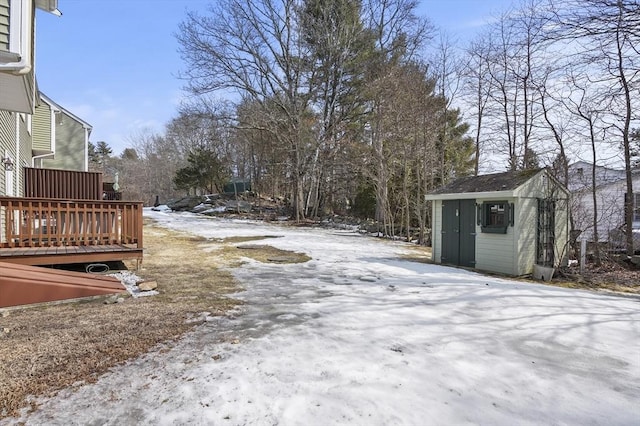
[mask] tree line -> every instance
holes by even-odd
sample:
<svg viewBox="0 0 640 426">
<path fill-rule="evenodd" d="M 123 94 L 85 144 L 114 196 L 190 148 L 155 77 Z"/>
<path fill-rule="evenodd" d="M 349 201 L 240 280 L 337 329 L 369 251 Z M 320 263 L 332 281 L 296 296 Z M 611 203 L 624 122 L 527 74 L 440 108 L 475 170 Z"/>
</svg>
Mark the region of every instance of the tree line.
<svg viewBox="0 0 640 426">
<path fill-rule="evenodd" d="M 489 171 L 512 170 L 550 165 L 562 182 L 568 183 L 568 162 L 579 158 L 601 165 L 611 156 L 619 156 L 627 171 L 627 193 L 633 194 L 631 173 L 638 142 L 639 81 L 640 9 L 637 0 L 525 0 L 496 18 L 466 46 L 457 46 L 450 35 L 439 33 L 426 18 L 417 15 L 417 0 L 223 0 L 213 3 L 206 14 L 189 12 L 176 32 L 185 66 L 183 77 L 194 100 L 182 106 L 161 135 L 148 133 L 132 136 L 132 147 L 123 153 L 120 168 L 129 161 L 136 194 L 148 202 L 157 194 L 166 199 L 190 192 L 218 192 L 225 181 L 233 177 L 250 180 L 256 193 L 286 199 L 296 220 L 331 214 L 347 214 L 375 218 L 386 235 L 406 235 L 416 230 L 421 241 L 425 241 L 431 214 L 423 195 L 457 177 Z M 628 201 L 625 213 L 629 230 L 633 207 Z"/>
</svg>

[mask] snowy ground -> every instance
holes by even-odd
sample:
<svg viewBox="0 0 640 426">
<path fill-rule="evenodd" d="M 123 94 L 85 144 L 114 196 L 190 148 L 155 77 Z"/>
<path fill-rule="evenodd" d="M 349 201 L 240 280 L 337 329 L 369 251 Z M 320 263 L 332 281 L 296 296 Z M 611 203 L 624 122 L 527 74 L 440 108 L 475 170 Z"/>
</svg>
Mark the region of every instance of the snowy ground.
<svg viewBox="0 0 640 426">
<path fill-rule="evenodd" d="M 277 425 L 525 425 L 529 424 L 614 425 L 640 424 L 640 300 L 499 279 L 456 269 L 401 260 L 400 256 L 408 247 L 343 231 L 289 228 L 174 213 L 146 212 L 164 225 L 208 237 L 251 235 L 279 235 L 264 242 L 282 249 L 307 252 L 314 260 L 303 264 L 262 264 L 251 260 L 235 274 L 247 290 L 236 296 L 249 302 L 235 318 L 213 319 L 169 349 L 156 351 L 115 370 L 92 385 L 77 387 L 42 402 L 40 410 L 23 419 L 29 424 Z"/>
</svg>

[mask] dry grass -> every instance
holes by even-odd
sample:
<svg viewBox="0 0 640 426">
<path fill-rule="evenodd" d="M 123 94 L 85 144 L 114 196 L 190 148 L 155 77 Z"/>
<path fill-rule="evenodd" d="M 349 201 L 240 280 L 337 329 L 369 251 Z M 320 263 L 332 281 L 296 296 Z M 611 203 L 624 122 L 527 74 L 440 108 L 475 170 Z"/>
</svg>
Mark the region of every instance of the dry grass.
<svg viewBox="0 0 640 426">
<path fill-rule="evenodd" d="M 433 248 L 419 245 L 409 247 L 410 254 L 404 255 L 403 259 L 416 262 L 423 263 L 432 263 L 431 256 L 432 258 L 432 249 Z"/>
<path fill-rule="evenodd" d="M 255 241 L 262 240 L 270 238 L 280 238 L 277 236 L 268 235 L 264 236 L 240 236 L 230 237 L 224 238 L 219 240 L 220 242 L 229 244 L 240 243 L 251 241 Z"/>
<path fill-rule="evenodd" d="M 160 295 L 140 298 L 126 298 L 123 303 L 105 304 L 104 298 L 6 311 L 0 322 L 0 418 L 16 415 L 19 409 L 26 406 L 28 395 L 49 395 L 78 382 L 92 382 L 112 367 L 147 352 L 159 343 L 176 339 L 200 322 L 191 320 L 203 311 L 220 316 L 240 303 L 227 295 L 241 289 L 229 271 L 220 267 L 239 266 L 241 257 L 250 257 L 261 260 L 277 255 L 287 255 L 304 262 L 304 255 L 285 252 L 265 246 L 261 249 L 243 250 L 227 244 L 240 242 L 236 239 L 214 242 L 161 228 L 147 222 L 145 226 L 145 256 L 143 266 L 136 274 L 145 279 L 157 281 Z"/>
<path fill-rule="evenodd" d="M 586 269 L 582 275 L 576 268 L 564 268 L 559 271 L 558 276 L 551 281 L 552 284 L 570 288 L 574 288 L 611 291 L 622 293 L 640 294 L 640 270 L 621 265 L 616 262 L 608 261 L 598 267 L 592 264 L 588 264 Z"/>
<path fill-rule="evenodd" d="M 223 254 L 232 258 L 247 257 L 265 263 L 303 263 L 312 259 L 304 253 L 292 252 L 283 250 L 267 245 L 239 245 L 232 248 L 228 246 L 223 249 Z"/>
</svg>

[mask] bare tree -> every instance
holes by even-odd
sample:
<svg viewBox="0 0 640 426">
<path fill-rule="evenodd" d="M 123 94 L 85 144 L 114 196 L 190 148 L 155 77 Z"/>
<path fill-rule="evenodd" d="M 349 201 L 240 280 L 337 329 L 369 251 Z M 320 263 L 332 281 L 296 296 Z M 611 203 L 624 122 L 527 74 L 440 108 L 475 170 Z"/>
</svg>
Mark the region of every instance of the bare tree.
<svg viewBox="0 0 640 426">
<path fill-rule="evenodd" d="M 548 17 L 541 5 L 541 0 L 526 0 L 517 8 L 506 11 L 477 38 L 468 50 L 468 60 L 475 68 L 468 72 L 472 78 L 474 93 L 472 104 L 477 115 L 476 130 L 476 146 L 479 147 L 482 128 L 486 129 L 493 143 L 493 149 L 507 158 L 507 169 L 514 170 L 536 162 L 528 157 L 537 151 L 534 143 L 542 139 L 536 132 L 543 122 L 539 96 L 541 92 L 537 89 L 541 83 L 549 60 L 548 43 L 544 36 L 544 30 Z"/>
<path fill-rule="evenodd" d="M 597 193 L 597 189 L 596 168 L 598 160 L 598 147 L 596 134 L 598 131 L 598 125 L 602 125 L 602 119 L 603 111 L 598 106 L 596 96 L 587 90 L 588 80 L 583 76 L 571 74 L 570 83 L 575 91 L 574 95 L 566 98 L 566 102 L 571 112 L 585 124 L 588 139 L 590 143 L 592 165 L 591 188 L 593 219 L 593 235 L 595 259 L 595 263 L 598 267 L 601 263 L 601 257 L 599 245 L 600 238 L 599 233 L 599 207 Z"/>
<path fill-rule="evenodd" d="M 447 173 L 446 162 L 446 148 L 449 142 L 447 111 L 452 108 L 458 94 L 461 84 L 461 60 L 456 53 L 455 41 L 447 34 L 442 31 L 435 47 L 435 52 L 429 62 L 430 74 L 435 78 L 436 90 L 436 94 L 444 101 L 440 103 L 442 108 L 441 114 L 439 114 L 440 120 L 439 141 L 441 145 L 438 150 L 440 157 L 440 180 L 442 184 L 446 184 L 449 178 L 456 177 Z"/>
<path fill-rule="evenodd" d="M 481 34 L 472 42 L 466 51 L 466 61 L 462 70 L 464 88 L 467 94 L 472 110 L 471 116 L 475 118 L 474 127 L 474 145 L 475 149 L 474 162 L 474 175 L 478 176 L 482 149 L 482 137 L 485 113 L 493 88 L 492 83 L 492 79 L 488 78 L 489 60 L 488 43 L 486 39 L 486 34 Z"/>
<path fill-rule="evenodd" d="M 373 39 L 362 20 L 362 9 L 360 0 L 308 0 L 303 4 L 302 21 L 305 41 L 311 54 L 309 60 L 310 89 L 312 93 L 311 107 L 318 119 L 316 134 L 318 138 L 312 162 L 311 184 L 306 197 L 305 213 L 316 216 L 322 204 L 328 211 L 332 211 L 336 204 L 340 186 L 338 180 L 344 179 L 340 172 L 340 165 L 344 160 L 340 154 L 341 149 L 354 135 L 350 130 L 363 112 L 365 100 L 361 92 L 369 59 L 374 51 Z M 312 203 L 313 209 L 308 211 Z"/>
<path fill-rule="evenodd" d="M 373 181 L 376 192 L 376 221 L 383 223 L 386 230 L 393 230 L 393 214 L 390 201 L 389 182 L 392 173 L 389 166 L 391 162 L 386 144 L 389 139 L 390 130 L 385 116 L 389 111 L 385 104 L 391 95 L 388 90 L 393 76 L 397 74 L 400 66 L 414 60 L 425 42 L 431 38 L 433 29 L 429 21 L 416 15 L 417 0 L 369 0 L 364 2 L 363 10 L 365 23 L 374 36 L 375 56 L 367 71 L 367 86 L 368 110 L 366 127 L 375 160 Z"/>
<path fill-rule="evenodd" d="M 147 205 L 152 205 L 157 195 L 163 203 L 182 195 L 180 191 L 176 190 L 172 180 L 176 170 L 184 164 L 185 160 L 178 147 L 170 140 L 147 129 L 129 136 L 129 144 L 136 155 L 123 156 L 118 164 L 118 170 L 120 174 L 120 184 L 125 197 L 143 201 Z"/>
<path fill-rule="evenodd" d="M 576 52 L 575 58 L 580 60 L 588 74 L 589 83 L 601 89 L 601 102 L 609 112 L 604 118 L 609 121 L 610 134 L 617 133 L 622 150 L 626 173 L 625 219 L 627 253 L 633 254 L 633 238 L 632 234 L 633 214 L 633 190 L 631 152 L 631 124 L 638 119 L 638 98 L 632 95 L 640 86 L 640 6 L 636 0 L 570 0 L 561 2 L 549 0 L 554 9 L 554 20 L 556 25 L 552 34 L 556 39 L 572 45 Z"/>
<path fill-rule="evenodd" d="M 267 126 L 264 130 L 270 131 L 286 144 L 292 170 L 290 175 L 292 191 L 291 201 L 297 220 L 304 218 L 304 186 L 309 160 L 309 153 L 314 150 L 305 125 L 305 116 L 309 114 L 310 90 L 305 60 L 310 53 L 300 31 L 299 2 L 292 0 L 222 0 L 210 7 L 209 16 L 200 16 L 192 11 L 180 26 L 177 38 L 181 45 L 181 53 L 187 64 L 185 76 L 193 93 L 200 95 L 216 91 L 232 90 L 261 107 L 264 114 L 270 115 L 273 120 L 261 123 Z"/>
</svg>

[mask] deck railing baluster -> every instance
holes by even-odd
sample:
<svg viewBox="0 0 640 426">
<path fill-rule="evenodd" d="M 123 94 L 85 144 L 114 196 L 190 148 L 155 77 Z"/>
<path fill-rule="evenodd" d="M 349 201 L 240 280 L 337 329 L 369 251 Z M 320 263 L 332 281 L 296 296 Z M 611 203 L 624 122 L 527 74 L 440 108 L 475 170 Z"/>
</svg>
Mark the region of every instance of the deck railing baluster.
<svg viewBox="0 0 640 426">
<path fill-rule="evenodd" d="M 29 247 L 49 247 L 61 245 L 100 245 L 117 244 L 124 245 L 135 244 L 138 248 L 142 248 L 142 203 L 119 201 L 91 201 L 77 200 L 61 202 L 62 201 L 31 198 L 0 197 L 0 222 L 2 229 L 0 233 L 0 248 Z"/>
</svg>

